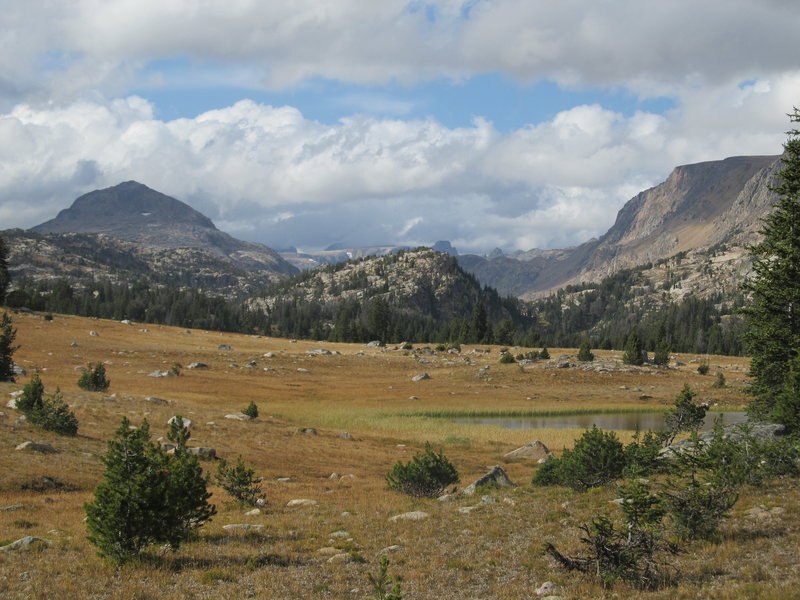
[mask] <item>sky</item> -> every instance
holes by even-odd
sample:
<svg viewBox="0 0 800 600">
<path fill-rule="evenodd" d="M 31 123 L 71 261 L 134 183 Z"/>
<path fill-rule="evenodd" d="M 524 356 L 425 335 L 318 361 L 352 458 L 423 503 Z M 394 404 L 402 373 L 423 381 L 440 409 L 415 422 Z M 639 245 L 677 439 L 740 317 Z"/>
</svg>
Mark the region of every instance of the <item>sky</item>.
<svg viewBox="0 0 800 600">
<path fill-rule="evenodd" d="M 373 0 L 294 0 L 286 3 L 251 0 L 0 0 L 0 193 L 0 228 L 29 227 L 50 219 L 84 193 L 133 179 L 192 205 L 233 236 L 282 249 L 317 250 L 335 244 L 352 247 L 391 244 L 418 246 L 448 239 L 462 254 L 567 247 L 604 234 L 626 201 L 664 180 L 675 166 L 738 155 L 779 154 L 790 125 L 787 115 L 800 102 L 800 4 L 795 0 Z"/>
</svg>

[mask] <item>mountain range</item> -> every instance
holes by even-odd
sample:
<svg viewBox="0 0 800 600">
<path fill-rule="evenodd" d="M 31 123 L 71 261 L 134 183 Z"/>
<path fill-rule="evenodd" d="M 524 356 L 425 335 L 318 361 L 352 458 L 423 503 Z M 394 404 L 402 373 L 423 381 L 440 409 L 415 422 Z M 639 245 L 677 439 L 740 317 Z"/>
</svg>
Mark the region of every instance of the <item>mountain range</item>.
<svg viewBox="0 0 800 600">
<path fill-rule="evenodd" d="M 640 193 L 623 205 L 613 226 L 602 236 L 572 248 L 508 253 L 493 251 L 489 256 L 459 255 L 449 242 L 437 242 L 434 249 L 411 250 L 391 245 L 368 248 L 332 248 L 316 253 L 278 253 L 264 245 L 241 241 L 217 229 L 210 219 L 180 201 L 132 181 L 85 194 L 51 220 L 31 229 L 0 232 L 9 244 L 11 280 L 28 287 L 16 299 L 38 303 L 60 278 L 83 294 L 97 289 L 98 281 L 124 286 L 134 281 L 152 291 L 173 286 L 237 300 L 226 308 L 233 329 L 241 324 L 287 335 L 357 339 L 371 334 L 370 321 L 383 302 L 389 303 L 393 331 L 430 339 L 446 334 L 446 340 L 466 339 L 455 330 L 468 326 L 480 304 L 491 322 L 513 323 L 517 330 L 567 344 L 588 336 L 616 346 L 631 327 L 654 315 L 648 330 L 680 330 L 684 308 L 693 325 L 680 333 L 681 347 L 706 348 L 704 336 L 714 328 L 715 347 L 738 352 L 736 306 L 743 302 L 740 285 L 751 269 L 748 246 L 759 239 L 761 222 L 776 198 L 769 188 L 782 164 L 779 156 L 750 156 L 678 166 L 663 183 Z M 114 314 L 123 314 L 132 303 L 131 293 L 107 291 L 114 299 Z M 200 320 L 211 323 L 220 306 L 208 301 Z M 97 302 L 82 300 L 83 311 L 97 311 Z M 673 308 L 670 324 L 658 320 Z M 46 308 L 57 313 L 64 298 Z M 537 302 L 528 306 L 507 296 Z M 693 299 L 700 302 L 680 308 L 679 304 Z M 171 300 L 158 300 L 167 312 Z"/>
<path fill-rule="evenodd" d="M 536 250 L 492 257 L 465 255 L 459 257 L 459 263 L 482 282 L 495 288 L 501 293 L 527 299 L 542 297 L 570 284 L 597 282 L 624 269 L 658 262 L 679 255 L 703 264 L 724 247 L 727 272 L 747 271 L 748 255 L 746 247 L 758 238 L 761 220 L 769 211 L 775 199 L 769 187 L 781 165 L 780 156 L 744 156 L 677 167 L 662 184 L 642 192 L 627 202 L 619 212 L 613 226 L 601 237 L 571 248 L 551 250 Z M 693 273 L 688 273 L 689 286 L 696 284 L 699 293 L 706 285 Z"/>
</svg>

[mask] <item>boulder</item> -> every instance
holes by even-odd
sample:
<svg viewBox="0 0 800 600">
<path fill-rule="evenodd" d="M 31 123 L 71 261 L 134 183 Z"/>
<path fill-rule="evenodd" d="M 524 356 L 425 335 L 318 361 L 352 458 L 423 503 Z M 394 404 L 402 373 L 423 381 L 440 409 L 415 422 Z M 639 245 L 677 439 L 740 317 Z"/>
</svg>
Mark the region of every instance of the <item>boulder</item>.
<svg viewBox="0 0 800 600">
<path fill-rule="evenodd" d="M 197 456 L 202 459 L 212 460 L 216 459 L 216 452 L 215 448 L 205 447 L 191 447 L 187 449 L 189 453 Z"/>
<path fill-rule="evenodd" d="M 545 444 L 537 440 L 535 440 L 530 443 L 504 455 L 505 458 L 514 459 L 526 459 L 539 460 L 549 455 L 550 451 Z"/>
<path fill-rule="evenodd" d="M 181 417 L 182 421 L 182 426 L 187 429 L 191 429 L 193 426 L 193 422 L 189 419 L 185 417 Z M 178 417 L 178 415 L 175 415 L 167 421 L 167 425 L 172 425 Z"/>
<path fill-rule="evenodd" d="M 311 506 L 315 506 L 319 503 L 315 500 L 311 499 L 293 499 L 288 502 L 286 506 L 288 507 Z"/>
<path fill-rule="evenodd" d="M 503 468 L 499 466 L 494 466 L 489 472 L 465 488 L 461 493 L 465 495 L 474 495 L 478 487 L 490 484 L 494 484 L 503 487 L 510 487 L 515 485 L 509 478 Z"/>
<path fill-rule="evenodd" d="M 47 539 L 30 536 L 24 537 L 4 546 L 0 546 L 0 551 L 14 551 L 27 548 L 33 545 L 43 545 L 48 546 L 52 544 L 52 541 Z"/>
<path fill-rule="evenodd" d="M 251 417 L 242 413 L 234 413 L 230 414 L 226 414 L 224 418 L 233 420 L 246 421 L 251 419 Z"/>
<path fill-rule="evenodd" d="M 224 525 L 222 528 L 227 531 L 234 531 L 238 530 L 245 531 L 258 531 L 263 529 L 265 525 L 259 524 L 248 524 L 244 523 L 242 524 L 232 524 Z"/>
<path fill-rule="evenodd" d="M 737 443 L 745 441 L 747 437 L 751 436 L 757 440 L 764 442 L 777 439 L 785 435 L 785 426 L 780 423 L 748 423 L 744 426 L 740 424 L 723 427 L 723 437 Z M 690 438 L 671 445 L 660 450 L 658 458 L 669 459 L 693 447 L 693 442 Z M 701 446 L 710 444 L 715 436 L 713 431 L 700 433 L 697 439 L 697 444 Z"/>
<path fill-rule="evenodd" d="M 32 442 L 33 441 L 27 441 L 22 443 L 15 447 L 15 450 L 20 451 L 31 451 L 49 454 L 55 453 L 58 451 L 49 444 Z"/>
</svg>

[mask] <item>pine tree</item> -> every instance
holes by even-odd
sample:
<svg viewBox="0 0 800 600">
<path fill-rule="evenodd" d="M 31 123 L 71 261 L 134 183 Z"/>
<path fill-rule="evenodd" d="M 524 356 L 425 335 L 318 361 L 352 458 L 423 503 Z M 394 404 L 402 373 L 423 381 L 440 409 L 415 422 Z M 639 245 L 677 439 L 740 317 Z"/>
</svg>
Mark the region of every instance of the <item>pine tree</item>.
<svg viewBox="0 0 800 600">
<path fill-rule="evenodd" d="M 626 343 L 625 352 L 623 356 L 623 362 L 626 364 L 640 366 L 644 363 L 645 357 L 645 353 L 640 339 L 637 333 L 634 331 L 629 336 Z"/>
<path fill-rule="evenodd" d="M 578 360 L 584 362 L 590 362 L 594 360 L 594 355 L 591 351 L 591 347 L 588 339 L 583 341 L 579 349 L 577 357 Z"/>
<path fill-rule="evenodd" d="M 38 373 L 34 373 L 30 381 L 23 387 L 22 394 L 16 402 L 16 409 L 26 414 L 32 411 L 42 408 L 44 401 L 44 386 L 40 378 Z"/>
<path fill-rule="evenodd" d="M 3 312 L 3 318 L 0 318 L 0 381 L 15 381 L 14 363 L 12 357 L 17 348 L 14 344 L 16 336 L 16 329 L 14 329 L 12 321 L 8 313 Z"/>
<path fill-rule="evenodd" d="M 475 306 L 473 312 L 471 331 L 472 335 L 472 342 L 477 344 L 484 343 L 489 327 L 488 318 L 485 306 L 482 302 L 478 302 Z"/>
<path fill-rule="evenodd" d="M 798 412 L 798 408 L 790 409 L 787 405 L 786 389 L 792 363 L 800 352 L 800 129 L 795 128 L 788 132 L 789 138 L 784 145 L 783 168 L 777 175 L 775 186 L 770 189 L 779 196 L 773 210 L 764 220 L 763 240 L 751 248 L 754 276 L 744 287 L 751 293 L 751 302 L 744 310 L 748 326 L 745 340 L 751 359 L 750 373 L 753 380 L 751 391 L 755 397 L 748 408 L 752 416 L 780 420 Z M 789 117 L 792 123 L 800 123 L 800 111 L 796 107 Z M 781 410 L 776 412 L 776 400 L 782 394 L 783 398 Z M 794 402 L 800 402 L 796 394 Z"/>
<path fill-rule="evenodd" d="M 186 452 L 183 443 L 172 457 L 151 441 L 147 421 L 139 429 L 131 429 L 128 419 L 124 417 L 102 460 L 106 468 L 105 476 L 96 489 L 94 501 L 85 505 L 90 542 L 97 546 L 99 554 L 114 563 L 119 564 L 131 561 L 151 543 L 168 543 L 174 550 L 192 534 L 194 530 L 212 517 L 216 512 L 213 505 L 208 504 L 207 479 L 203 476 L 195 456 Z"/>
</svg>

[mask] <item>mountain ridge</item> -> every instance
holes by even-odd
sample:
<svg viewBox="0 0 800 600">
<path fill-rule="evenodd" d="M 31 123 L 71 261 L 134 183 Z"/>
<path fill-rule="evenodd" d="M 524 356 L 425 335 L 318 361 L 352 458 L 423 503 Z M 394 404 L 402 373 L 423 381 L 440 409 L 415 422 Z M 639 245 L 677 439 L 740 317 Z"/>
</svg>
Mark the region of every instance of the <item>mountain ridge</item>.
<svg viewBox="0 0 800 600">
<path fill-rule="evenodd" d="M 768 211 L 774 198 L 769 189 L 769 183 L 780 165 L 780 156 L 739 156 L 676 167 L 663 183 L 638 193 L 621 208 L 612 227 L 601 237 L 568 249 L 538 250 L 490 259 L 473 255 L 459 256 L 460 264 L 485 284 L 497 288 L 499 292 L 529 299 L 545 296 L 567 285 L 596 282 L 621 270 L 659 261 L 681 253 L 701 252 L 715 245 L 729 243 L 739 248 L 744 261 L 744 247 L 757 239 L 760 220 Z"/>
</svg>

